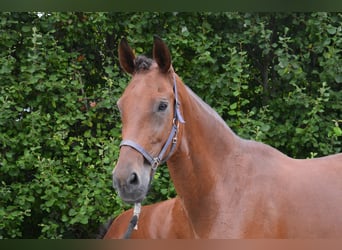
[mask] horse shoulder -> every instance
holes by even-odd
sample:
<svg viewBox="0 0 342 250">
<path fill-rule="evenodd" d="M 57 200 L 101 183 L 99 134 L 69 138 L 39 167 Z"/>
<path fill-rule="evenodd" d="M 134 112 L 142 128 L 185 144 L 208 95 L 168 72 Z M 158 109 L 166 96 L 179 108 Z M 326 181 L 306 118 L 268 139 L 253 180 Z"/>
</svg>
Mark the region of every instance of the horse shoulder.
<svg viewBox="0 0 342 250">
<path fill-rule="evenodd" d="M 131 209 L 124 212 L 114 219 L 112 223 L 109 227 L 103 239 L 118 239 L 122 238 L 128 226 L 133 213 L 133 209 Z"/>
<path fill-rule="evenodd" d="M 193 232 L 180 198 L 175 198 L 149 205 L 142 206 L 140 215 L 139 217 L 137 230 L 133 230 L 131 237 L 133 239 L 139 239 L 178 238 L 193 238 Z M 124 234 L 132 217 L 133 210 L 129 209 L 121 214 L 114 220 L 106 234 L 104 239 L 120 239 Z"/>
<path fill-rule="evenodd" d="M 180 197 L 175 198 L 171 199 L 147 206 L 144 214 L 142 214 L 140 225 L 146 230 L 147 228 L 149 233 L 145 232 L 146 238 L 160 239 L 185 238 L 192 238 L 193 236 L 191 226 Z M 141 224 L 144 223 L 144 225 Z"/>
</svg>

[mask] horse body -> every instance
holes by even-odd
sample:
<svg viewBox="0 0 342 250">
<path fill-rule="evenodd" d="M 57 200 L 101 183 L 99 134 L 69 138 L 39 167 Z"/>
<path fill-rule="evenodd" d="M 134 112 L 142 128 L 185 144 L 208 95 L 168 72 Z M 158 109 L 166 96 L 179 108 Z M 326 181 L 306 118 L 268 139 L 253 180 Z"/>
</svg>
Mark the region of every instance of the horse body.
<svg viewBox="0 0 342 250">
<path fill-rule="evenodd" d="M 250 238 L 261 237 L 282 238 L 335 237 L 342 236 L 342 154 L 335 155 L 316 159 L 298 160 L 288 157 L 277 150 L 265 144 L 242 139 L 235 135 L 230 129 L 212 109 L 192 93 L 188 88 L 182 90 L 188 92 L 189 102 L 182 98 L 184 117 L 188 117 L 182 136 L 180 148 L 175 155 L 168 163 L 170 173 L 175 185 L 177 193 L 184 201 L 197 236 L 201 238 Z M 195 136 L 194 132 L 203 131 L 200 136 Z M 215 131 L 215 133 L 209 133 L 204 131 Z"/>
<path fill-rule="evenodd" d="M 168 103 L 172 103 L 171 75 L 175 76 L 180 103 L 181 112 L 187 123 L 179 125 L 177 148 L 167 162 L 168 167 L 178 195 L 177 199 L 146 208 L 151 214 L 144 219 L 144 227 L 156 227 L 158 233 L 151 233 L 153 229 L 142 229 L 140 236 L 163 238 L 185 238 L 189 237 L 198 238 L 315 238 L 319 237 L 330 238 L 342 237 L 342 153 L 315 159 L 299 160 L 290 158 L 272 147 L 261 143 L 242 139 L 233 133 L 217 113 L 191 91 L 172 70 L 169 52 L 165 44 L 157 40 L 154 47 L 155 62 L 148 70 L 141 72 L 134 71 L 134 64 L 131 51 L 127 44 L 121 45 L 119 50 L 121 66 L 128 72 L 134 75 L 120 102 L 123 118 L 123 138 L 133 139 L 154 155 L 159 151 L 168 136 L 159 131 L 170 131 L 173 116 L 171 110 L 155 110 L 161 99 Z M 114 185 L 123 199 L 128 202 L 139 202 L 147 193 L 146 188 L 150 169 L 143 156 L 134 148 L 122 147 L 117 165 L 113 173 Z M 164 226 L 161 231 L 154 221 L 159 221 Z M 160 216 L 166 216 L 167 220 L 162 220 Z M 151 226 L 145 224 L 150 220 Z M 183 228 L 184 222 L 187 226 Z"/>
</svg>

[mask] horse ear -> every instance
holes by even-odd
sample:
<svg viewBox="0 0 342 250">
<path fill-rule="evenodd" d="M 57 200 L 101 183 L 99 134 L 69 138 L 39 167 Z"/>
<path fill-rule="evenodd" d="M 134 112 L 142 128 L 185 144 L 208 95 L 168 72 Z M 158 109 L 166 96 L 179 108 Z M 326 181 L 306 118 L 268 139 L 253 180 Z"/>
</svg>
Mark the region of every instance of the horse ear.
<svg viewBox="0 0 342 250">
<path fill-rule="evenodd" d="M 133 74 L 135 70 L 135 64 L 134 62 L 135 56 L 132 49 L 131 48 L 128 44 L 127 40 L 124 38 L 122 38 L 120 42 L 118 51 L 119 57 L 120 66 L 122 67 L 124 71 L 130 74 Z"/>
<path fill-rule="evenodd" d="M 165 73 L 169 71 L 171 66 L 171 57 L 170 52 L 167 46 L 163 41 L 162 39 L 157 36 L 154 36 L 153 56 L 153 58 L 157 63 L 160 69 L 163 73 Z"/>
</svg>

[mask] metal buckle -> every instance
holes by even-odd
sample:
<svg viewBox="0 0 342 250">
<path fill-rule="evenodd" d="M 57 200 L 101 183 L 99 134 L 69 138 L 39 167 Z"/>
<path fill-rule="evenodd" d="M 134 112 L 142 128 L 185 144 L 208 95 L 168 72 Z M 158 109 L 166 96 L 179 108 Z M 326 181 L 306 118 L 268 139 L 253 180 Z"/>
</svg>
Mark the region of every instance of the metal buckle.
<svg viewBox="0 0 342 250">
<path fill-rule="evenodd" d="M 154 159 L 153 157 L 152 170 L 155 171 L 160 164 L 160 160 L 159 157 L 155 157 Z"/>
<path fill-rule="evenodd" d="M 177 135 L 174 135 L 176 136 L 172 139 L 172 143 L 175 144 L 177 143 Z"/>
<path fill-rule="evenodd" d="M 177 129 L 178 132 L 179 126 L 179 120 L 175 118 L 173 118 L 173 127 L 174 125 Z"/>
</svg>

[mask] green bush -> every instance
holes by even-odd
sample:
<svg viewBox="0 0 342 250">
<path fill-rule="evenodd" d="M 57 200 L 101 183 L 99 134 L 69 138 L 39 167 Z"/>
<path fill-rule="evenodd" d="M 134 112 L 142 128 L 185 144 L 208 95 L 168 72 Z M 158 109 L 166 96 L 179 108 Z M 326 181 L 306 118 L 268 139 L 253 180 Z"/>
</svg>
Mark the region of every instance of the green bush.
<svg viewBox="0 0 342 250">
<path fill-rule="evenodd" d="M 94 238 L 99 228 L 108 218 L 116 216 L 128 208 L 115 193 L 112 187 L 111 172 L 118 156 L 122 124 L 115 104 L 130 79 L 119 68 L 117 57 L 117 44 L 124 35 L 138 54 L 152 55 L 152 36 L 157 33 L 169 45 L 173 58 L 173 65 L 184 82 L 217 111 L 235 132 L 242 137 L 262 141 L 293 157 L 304 158 L 341 152 L 342 124 L 342 74 L 341 63 L 342 21 L 340 13 L 294 13 L 290 14 L 272 13 L 98 13 L 0 13 L 0 124 L 0 238 Z M 152 189 L 145 203 L 152 203 L 176 196 L 166 165 L 161 166 L 156 174 Z"/>
</svg>

